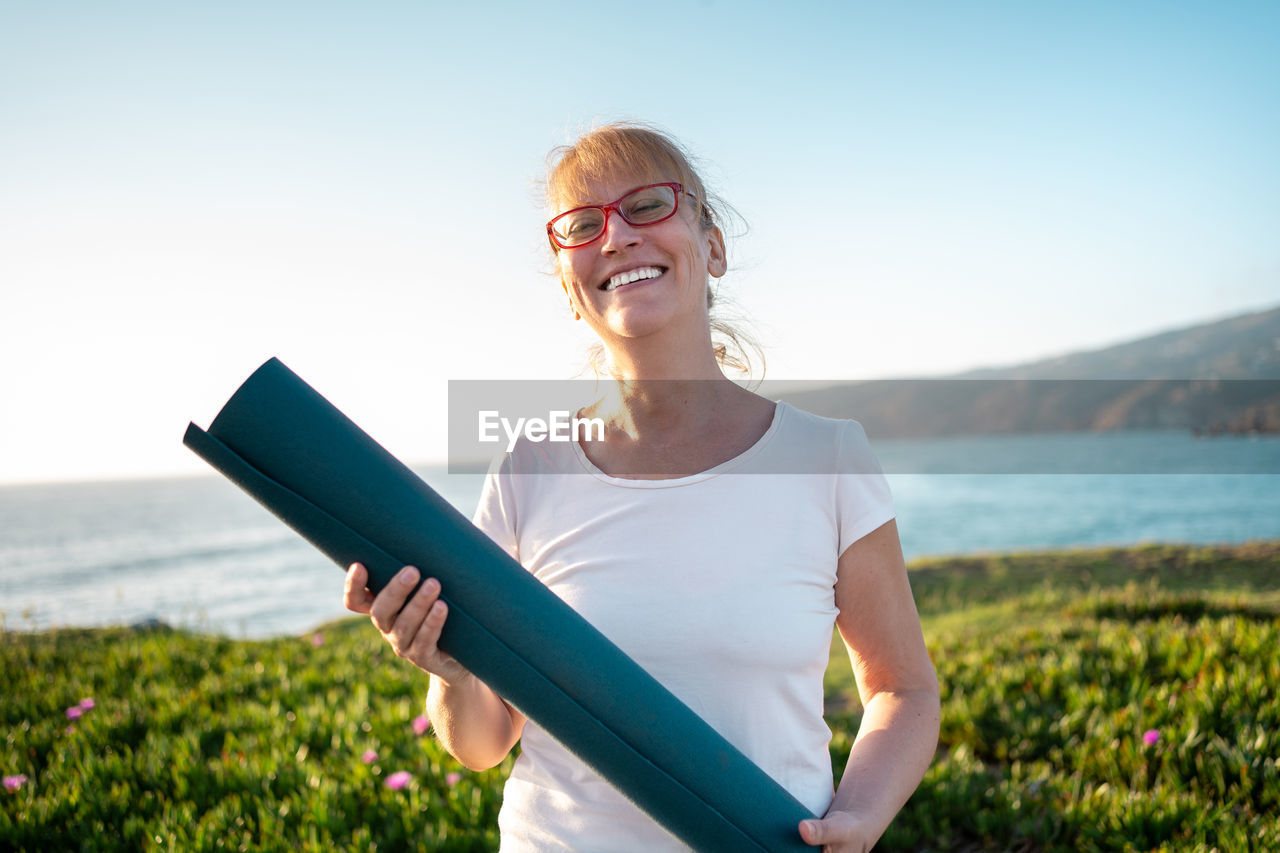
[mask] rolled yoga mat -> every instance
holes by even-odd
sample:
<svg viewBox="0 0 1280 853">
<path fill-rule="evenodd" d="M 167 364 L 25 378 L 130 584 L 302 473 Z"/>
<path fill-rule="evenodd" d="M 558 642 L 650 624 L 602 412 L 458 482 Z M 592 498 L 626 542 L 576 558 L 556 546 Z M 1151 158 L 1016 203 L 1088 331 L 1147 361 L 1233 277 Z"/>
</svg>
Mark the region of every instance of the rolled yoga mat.
<svg viewBox="0 0 1280 853">
<path fill-rule="evenodd" d="M 799 837 L 797 826 L 812 813 L 526 570 L 413 473 L 277 359 L 271 359 L 254 373 L 231 398 L 205 432 L 191 423 L 183 442 L 344 569 L 357 560 L 368 567 L 371 589 L 378 592 L 406 564 L 440 580 L 449 613 L 439 645 L 672 833 L 697 851 L 813 851 Z"/>
</svg>

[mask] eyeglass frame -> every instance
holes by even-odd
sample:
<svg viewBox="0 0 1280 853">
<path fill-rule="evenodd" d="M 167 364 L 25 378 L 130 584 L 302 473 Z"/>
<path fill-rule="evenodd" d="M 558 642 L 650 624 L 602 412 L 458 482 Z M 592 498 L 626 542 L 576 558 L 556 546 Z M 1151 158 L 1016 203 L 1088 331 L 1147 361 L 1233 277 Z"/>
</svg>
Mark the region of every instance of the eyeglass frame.
<svg viewBox="0 0 1280 853">
<path fill-rule="evenodd" d="M 617 199 L 607 204 L 579 206 L 556 215 L 546 225 L 547 235 L 555 251 L 577 249 L 590 245 L 598 240 L 607 232 L 610 212 L 615 210 L 629 226 L 636 227 L 646 227 L 662 223 L 674 217 L 679 210 L 681 196 L 686 194 L 684 186 L 678 182 L 659 182 L 633 188 Z M 638 223 L 630 221 L 619 205 L 625 199 L 635 193 L 661 186 L 672 188 L 674 195 L 674 201 L 671 213 L 661 218 L 650 222 Z M 556 222 L 571 214 L 592 209 L 603 211 L 604 219 L 600 233 L 585 242 L 566 247 L 556 239 L 553 227 Z"/>
</svg>

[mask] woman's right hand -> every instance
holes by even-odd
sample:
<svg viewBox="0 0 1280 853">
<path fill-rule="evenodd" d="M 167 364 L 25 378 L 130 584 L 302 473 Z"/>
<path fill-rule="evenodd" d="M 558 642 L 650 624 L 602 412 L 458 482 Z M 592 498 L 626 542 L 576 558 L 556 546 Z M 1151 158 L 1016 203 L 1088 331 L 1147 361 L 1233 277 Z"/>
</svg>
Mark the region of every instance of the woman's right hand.
<svg viewBox="0 0 1280 853">
<path fill-rule="evenodd" d="M 440 584 L 435 578 L 429 578 L 414 592 L 420 573 L 412 566 L 403 567 L 376 597 L 367 587 L 368 575 L 366 568 L 360 563 L 354 563 L 348 568 L 344 590 L 344 604 L 348 610 L 369 615 L 373 623 L 398 656 L 410 661 L 421 669 L 449 683 L 458 683 L 471 674 L 451 656 L 439 649 L 438 642 L 448 611 L 447 605 L 440 597 Z"/>
<path fill-rule="evenodd" d="M 430 577 L 414 592 L 420 574 L 416 568 L 405 566 L 376 597 L 367 589 L 368 573 L 363 564 L 355 563 L 348 568 L 343 604 L 353 612 L 367 614 L 396 653 L 432 675 L 425 707 L 442 745 L 463 764 L 473 770 L 489 769 L 502 761 L 520 737 L 526 719 L 452 657 L 437 646 L 449 610 L 441 598 L 439 581 Z"/>
</svg>

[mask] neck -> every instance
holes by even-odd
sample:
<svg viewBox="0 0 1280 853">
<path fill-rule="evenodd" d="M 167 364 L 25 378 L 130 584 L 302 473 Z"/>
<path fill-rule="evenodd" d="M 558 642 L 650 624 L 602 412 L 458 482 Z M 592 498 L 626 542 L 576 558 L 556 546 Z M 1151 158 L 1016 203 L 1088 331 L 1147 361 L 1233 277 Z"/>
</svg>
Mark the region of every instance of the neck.
<svg viewBox="0 0 1280 853">
<path fill-rule="evenodd" d="M 621 371 L 616 363 L 611 364 L 613 383 L 596 408 L 615 427 L 636 440 L 648 434 L 697 430 L 724 414 L 738 397 L 750 394 L 723 374 L 708 345 L 708 358 L 702 364 L 681 360 L 664 369 Z M 662 360 L 657 358 L 648 363 L 632 348 L 627 365 L 632 368 L 653 364 Z"/>
<path fill-rule="evenodd" d="M 727 381 L 715 356 L 709 324 L 704 317 L 687 329 L 669 328 L 658 333 L 638 338 L 620 338 L 604 341 L 608 357 L 607 371 L 611 378 L 625 382 L 630 381 L 673 380 Z"/>
<path fill-rule="evenodd" d="M 684 326 L 670 326 L 657 333 L 640 337 L 618 337 L 604 340 L 609 360 L 606 369 L 614 384 L 594 409 L 634 439 L 643 434 L 698 429 L 722 415 L 742 396 L 754 396 L 724 375 L 715 356 L 709 323 L 705 315 L 692 317 Z"/>
</svg>

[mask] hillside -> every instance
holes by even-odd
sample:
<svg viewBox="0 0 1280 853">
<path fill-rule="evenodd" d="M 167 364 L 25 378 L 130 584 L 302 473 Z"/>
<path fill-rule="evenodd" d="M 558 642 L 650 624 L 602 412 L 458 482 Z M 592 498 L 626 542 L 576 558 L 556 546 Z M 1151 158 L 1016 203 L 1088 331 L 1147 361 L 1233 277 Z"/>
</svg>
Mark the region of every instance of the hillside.
<svg viewBox="0 0 1280 853">
<path fill-rule="evenodd" d="M 941 686 L 941 729 L 937 757 L 919 788 L 875 849 L 879 851 L 970 851 L 1280 850 L 1280 710 L 1276 646 L 1280 639 L 1280 542 L 1213 547 L 1167 545 L 929 559 L 911 566 L 911 582 Z M 166 630 L 107 629 L 0 635 L 0 720 L 6 735 L 0 742 L 0 850 L 68 850 L 423 851 L 482 853 L 498 849 L 497 815 L 511 760 L 479 774 L 460 767 L 421 723 L 423 680 L 359 617 L 302 636 L 249 641 Z M 834 770 L 842 772 L 862 717 L 852 669 L 836 637 L 825 692 Z"/>
<path fill-rule="evenodd" d="M 946 377 L 969 379 L 1105 379 L 1109 380 L 1200 379 L 1240 380 L 1280 379 L 1280 306 L 1272 309 L 1165 332 L 1096 350 L 1078 352 L 1014 366 L 978 369 Z"/>
<path fill-rule="evenodd" d="M 1163 333 L 1101 349 L 1000 368 L 986 368 L 934 379 L 882 380 L 838 384 L 823 388 L 777 394 L 780 398 L 821 415 L 858 418 L 870 434 L 882 438 L 1121 429 L 1188 429 L 1198 434 L 1241 433 L 1280 433 L 1280 307 L 1269 310 Z"/>
</svg>

